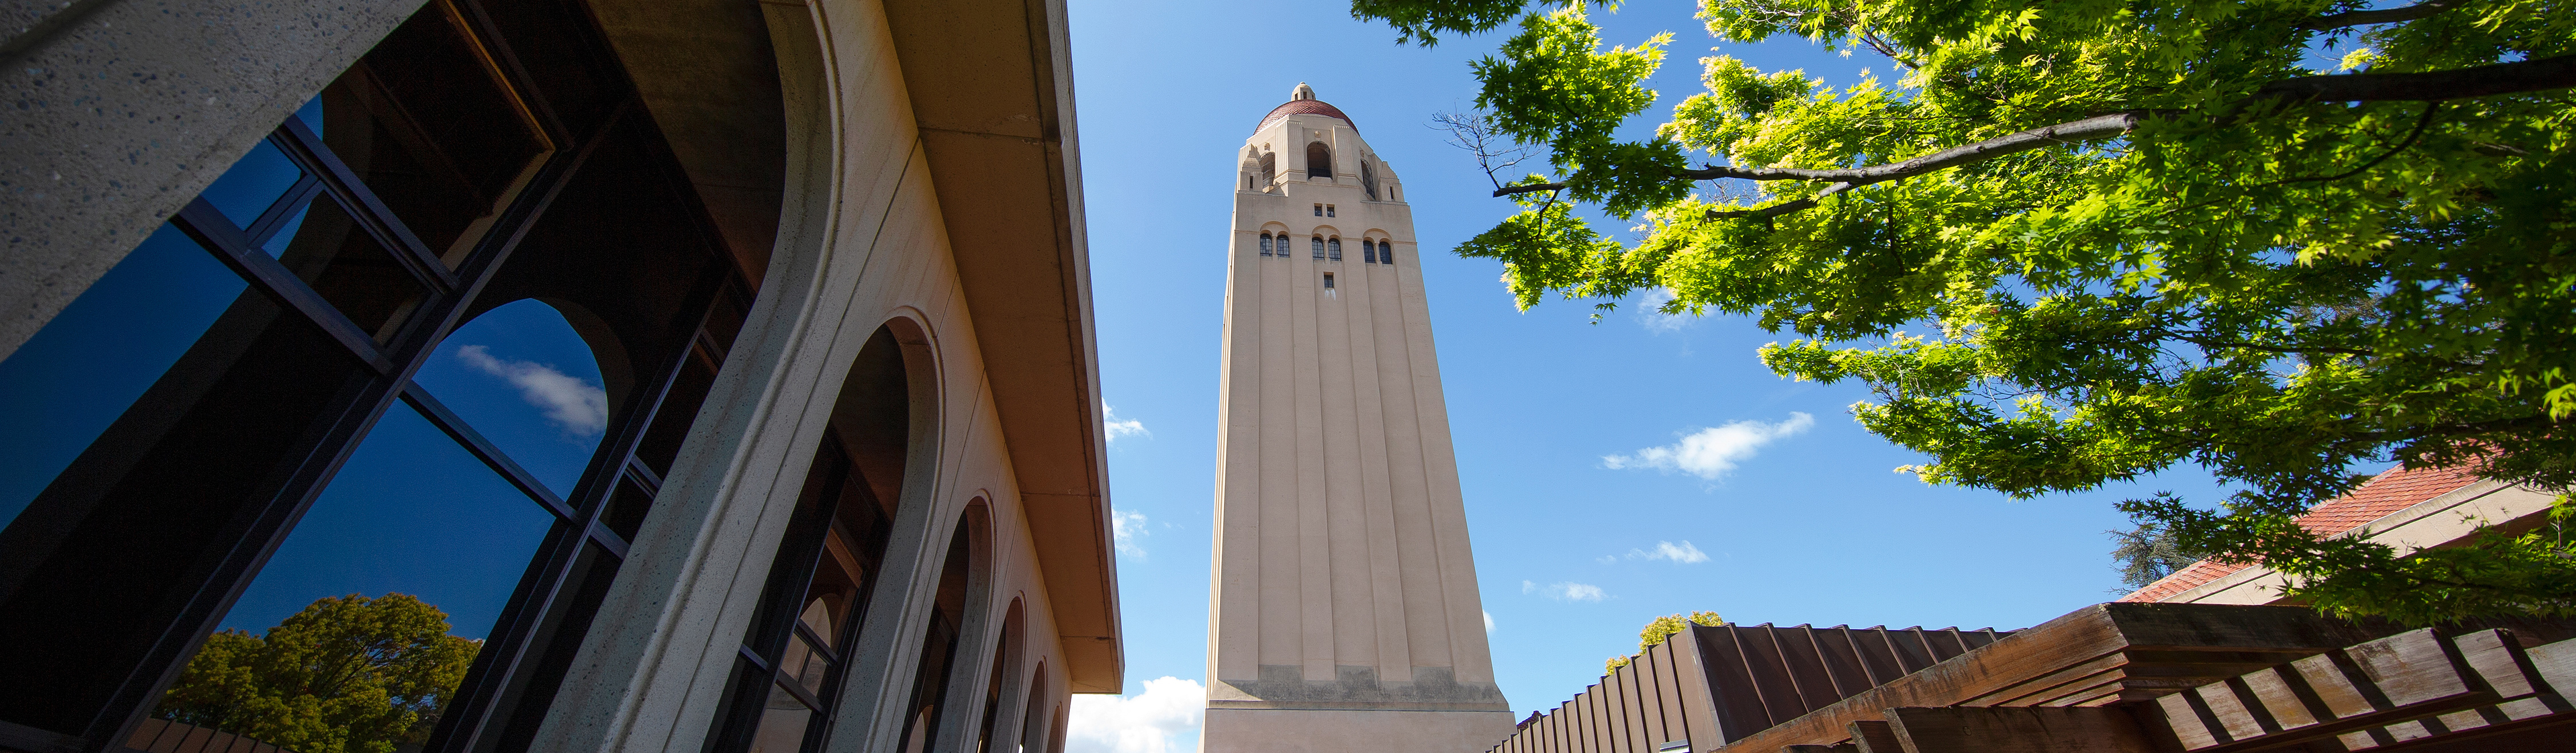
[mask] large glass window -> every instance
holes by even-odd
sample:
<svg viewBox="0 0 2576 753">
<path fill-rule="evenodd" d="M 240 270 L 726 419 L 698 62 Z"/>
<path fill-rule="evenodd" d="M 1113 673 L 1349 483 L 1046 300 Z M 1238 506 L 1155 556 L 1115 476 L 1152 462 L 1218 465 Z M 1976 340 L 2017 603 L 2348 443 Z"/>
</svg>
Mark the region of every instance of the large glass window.
<svg viewBox="0 0 2576 753">
<path fill-rule="evenodd" d="M 430 0 L 0 364 L 0 567 L 0 677 L 53 679 L 0 685 L 0 748 L 113 749 L 146 717 L 155 735 L 231 733 L 295 750 L 333 747 L 308 735 L 319 728 L 343 745 L 457 753 L 525 749 L 750 304 L 751 289 L 648 123 L 579 4 Z M 297 673 L 360 654 L 357 685 L 304 682 Z M 321 718 L 280 721 L 292 709 L 332 709 Z M 372 640 L 396 648 L 330 654 Z"/>
</svg>

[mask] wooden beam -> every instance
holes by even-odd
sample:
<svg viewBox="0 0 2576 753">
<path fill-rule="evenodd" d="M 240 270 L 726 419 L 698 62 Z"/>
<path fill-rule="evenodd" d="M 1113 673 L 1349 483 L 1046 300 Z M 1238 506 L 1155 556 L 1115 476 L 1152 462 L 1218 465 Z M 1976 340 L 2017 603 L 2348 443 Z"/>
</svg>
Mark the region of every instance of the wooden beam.
<svg viewBox="0 0 2576 753">
<path fill-rule="evenodd" d="M 1905 753 L 1902 743 L 1888 722 L 1881 720 L 1860 720 L 1851 722 L 1847 726 L 1858 753 Z"/>
<path fill-rule="evenodd" d="M 2158 753 L 2125 710 L 2097 707 L 1907 707 L 1886 709 L 1887 722 L 1908 753 Z"/>
</svg>

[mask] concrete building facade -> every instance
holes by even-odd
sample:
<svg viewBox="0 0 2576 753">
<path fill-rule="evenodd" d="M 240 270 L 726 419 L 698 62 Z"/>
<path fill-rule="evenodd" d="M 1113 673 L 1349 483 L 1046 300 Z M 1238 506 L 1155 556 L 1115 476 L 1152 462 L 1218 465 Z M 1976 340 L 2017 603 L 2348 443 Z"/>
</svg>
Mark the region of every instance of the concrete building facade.
<svg viewBox="0 0 2576 753">
<path fill-rule="evenodd" d="M 417 594 L 475 644 L 461 683 L 415 701 L 429 715 L 397 743 L 417 751 L 1061 751 L 1069 693 L 1119 693 L 1123 672 L 1065 11 L 1055 0 L 278 0 L 256 3 L 81 0 L 11 5 L 0 53 L 0 322 L 0 419 L 11 431 L 0 497 L 0 750 L 50 753 L 205 745 L 155 737 L 185 729 L 308 751 L 317 743 L 224 727 L 253 719 L 171 693 L 205 645 L 256 639 L 216 631 L 245 599 L 310 581 L 304 600 Z M 589 441 L 559 478 L 429 372 L 475 362 L 515 378 L 595 368 Z M 510 364 L 461 350 L 456 332 L 511 316 L 549 321 L 596 363 Z M 313 530 L 381 532 L 385 545 L 317 550 Z"/>
<path fill-rule="evenodd" d="M 1284 751 L 1480 751 L 1512 733 L 1513 719 L 1494 679 L 1427 307 L 1410 211 L 1395 171 L 1369 148 L 1351 119 L 1300 83 L 1290 100 L 1265 116 L 1241 151 L 1235 194 L 1224 332 L 1207 705 L 1201 750 L 1226 753 Z"/>
</svg>

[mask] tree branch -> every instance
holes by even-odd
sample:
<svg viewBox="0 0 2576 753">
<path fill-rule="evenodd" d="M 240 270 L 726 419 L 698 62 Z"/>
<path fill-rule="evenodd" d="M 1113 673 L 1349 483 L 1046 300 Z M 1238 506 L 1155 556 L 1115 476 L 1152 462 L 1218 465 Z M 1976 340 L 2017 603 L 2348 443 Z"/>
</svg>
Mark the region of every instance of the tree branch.
<svg viewBox="0 0 2576 753">
<path fill-rule="evenodd" d="M 2307 76 L 2269 82 L 2232 110 L 2269 100 L 2318 102 L 2405 101 L 2435 101 L 2576 87 L 2576 55 L 2441 71 L 2417 73 L 2371 73 Z M 2169 114 L 2173 111 L 2140 110 L 2096 116 L 2032 129 L 1956 147 L 1890 165 L 1836 169 L 1708 167 L 1677 172 L 1673 177 L 1695 180 L 1717 179 L 1835 181 L 1838 185 L 1818 194 L 1818 198 L 1854 187 L 1904 178 L 2044 147 L 2123 135 L 2149 116 Z M 1710 218 L 1767 217 L 1814 207 L 1814 202 L 1801 200 L 1755 210 L 1711 211 Z M 1494 197 L 1565 189 L 1562 181 L 1496 188 Z"/>
<path fill-rule="evenodd" d="M 2297 24 L 2296 28 L 2318 31 L 2324 31 L 2354 26 L 2403 22 L 2428 17 L 2457 7 L 2457 0 L 2429 0 L 2412 6 L 2391 9 L 2355 11 L 2320 16 Z"/>
<path fill-rule="evenodd" d="M 2369 73 L 2297 77 L 2270 82 L 2259 88 L 2252 99 L 2349 102 L 2372 101 L 2433 101 L 2551 90 L 2576 87 L 2576 55 L 2441 71 L 2414 73 Z"/>
</svg>

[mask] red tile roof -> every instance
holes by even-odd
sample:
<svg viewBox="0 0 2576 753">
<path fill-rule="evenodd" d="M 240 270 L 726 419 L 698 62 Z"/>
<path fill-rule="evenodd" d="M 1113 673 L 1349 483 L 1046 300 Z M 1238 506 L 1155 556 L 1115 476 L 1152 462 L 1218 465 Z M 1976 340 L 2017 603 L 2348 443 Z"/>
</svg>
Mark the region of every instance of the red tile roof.
<svg viewBox="0 0 2576 753">
<path fill-rule="evenodd" d="M 1304 99 L 1302 100 L 1291 100 L 1279 106 L 1265 116 L 1255 131 L 1257 133 L 1274 123 L 1292 114 L 1319 114 L 1340 119 L 1353 124 L 1355 130 L 1355 121 L 1333 106 L 1319 100 Z"/>
<path fill-rule="evenodd" d="M 2358 528 L 2380 518 L 2469 485 L 2478 480 L 2471 469 L 2409 469 L 2398 467 L 2380 474 L 2344 496 L 2316 506 L 2299 519 L 2302 526 L 2321 535 L 2333 535 Z M 2248 565 L 2201 560 L 2117 600 L 2124 602 L 2160 602 L 2243 569 Z"/>
</svg>

